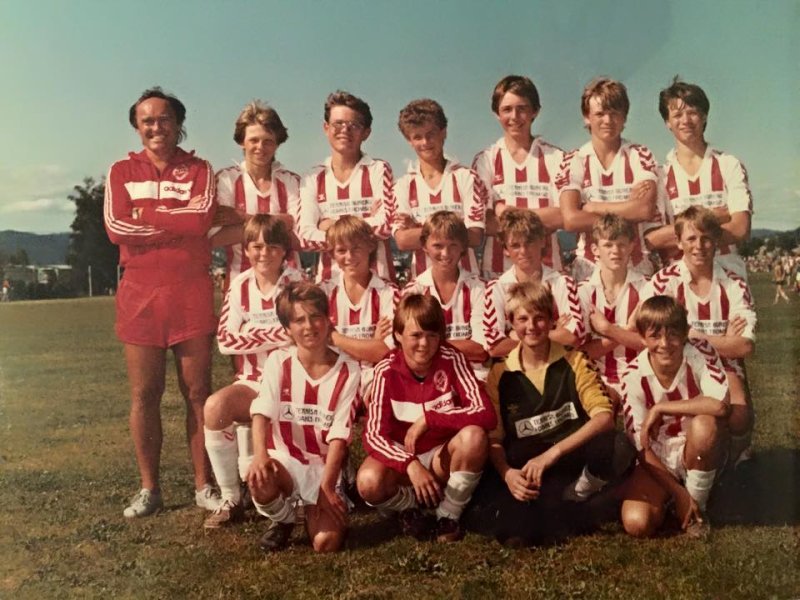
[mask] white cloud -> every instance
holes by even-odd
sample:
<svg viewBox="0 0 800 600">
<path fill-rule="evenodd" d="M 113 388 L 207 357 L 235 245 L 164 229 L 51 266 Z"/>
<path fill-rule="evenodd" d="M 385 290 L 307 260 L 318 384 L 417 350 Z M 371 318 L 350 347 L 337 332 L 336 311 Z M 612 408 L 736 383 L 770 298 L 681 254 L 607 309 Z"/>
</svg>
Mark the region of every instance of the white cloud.
<svg viewBox="0 0 800 600">
<path fill-rule="evenodd" d="M 65 198 L 64 199 L 42 198 L 16 201 L 0 206 L 0 212 L 5 213 L 35 212 L 52 210 L 66 212 L 73 212 L 75 207 L 73 203 Z"/>
</svg>

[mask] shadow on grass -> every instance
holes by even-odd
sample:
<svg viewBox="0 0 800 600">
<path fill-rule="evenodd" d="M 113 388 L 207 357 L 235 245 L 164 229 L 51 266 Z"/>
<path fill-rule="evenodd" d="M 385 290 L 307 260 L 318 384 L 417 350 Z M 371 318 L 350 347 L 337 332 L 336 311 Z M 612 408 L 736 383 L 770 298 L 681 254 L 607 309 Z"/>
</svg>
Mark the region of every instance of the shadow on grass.
<svg viewBox="0 0 800 600">
<path fill-rule="evenodd" d="M 736 469 L 723 475 L 710 501 L 709 512 L 715 524 L 726 525 L 800 525 L 800 450 L 787 448 L 774 448 L 768 450 L 758 451 L 753 459 L 742 464 Z"/>
<path fill-rule="evenodd" d="M 348 550 L 366 549 L 380 546 L 401 535 L 399 525 L 395 519 L 381 517 L 369 509 L 360 509 L 351 521 L 348 533 L 347 546 Z"/>
</svg>

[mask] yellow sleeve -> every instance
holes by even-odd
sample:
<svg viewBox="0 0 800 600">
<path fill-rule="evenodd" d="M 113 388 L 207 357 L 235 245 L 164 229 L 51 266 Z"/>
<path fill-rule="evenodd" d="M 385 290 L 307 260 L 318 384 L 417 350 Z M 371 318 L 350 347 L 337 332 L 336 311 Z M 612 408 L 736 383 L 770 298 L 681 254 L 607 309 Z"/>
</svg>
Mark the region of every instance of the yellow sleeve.
<svg viewBox="0 0 800 600">
<path fill-rule="evenodd" d="M 499 380 L 505 369 L 505 362 L 500 362 L 493 365 L 487 378 L 486 385 L 487 393 L 491 401 L 497 417 L 497 425 L 489 434 L 490 440 L 499 442 L 503 441 L 505 434 L 501 417 L 500 409 L 499 390 Z"/>
<path fill-rule="evenodd" d="M 587 415 L 591 418 L 604 412 L 612 413 L 612 402 L 608 396 L 599 374 L 593 367 L 583 352 L 579 351 L 569 351 L 566 357 L 575 374 L 576 390 L 582 405 Z"/>
</svg>

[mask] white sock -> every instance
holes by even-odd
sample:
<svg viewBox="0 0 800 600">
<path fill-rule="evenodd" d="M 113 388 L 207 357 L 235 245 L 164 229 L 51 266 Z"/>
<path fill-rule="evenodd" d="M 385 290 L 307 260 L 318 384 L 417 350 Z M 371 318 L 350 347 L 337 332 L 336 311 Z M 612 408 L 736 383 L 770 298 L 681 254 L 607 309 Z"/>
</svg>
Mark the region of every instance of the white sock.
<svg viewBox="0 0 800 600">
<path fill-rule="evenodd" d="M 437 518 L 449 518 L 455 520 L 459 520 L 466 504 L 468 503 L 481 478 L 482 472 L 475 473 L 464 471 L 455 471 L 450 473 L 444 492 L 444 498 L 436 509 L 436 514 Z"/>
<path fill-rule="evenodd" d="M 575 482 L 574 487 L 575 495 L 579 498 L 584 500 L 600 490 L 606 485 L 607 481 L 601 479 L 593 475 L 588 471 L 588 467 L 584 466 L 581 474 Z"/>
<path fill-rule="evenodd" d="M 388 512 L 398 512 L 417 507 L 417 502 L 415 493 L 413 487 L 409 486 L 400 486 L 396 494 L 389 499 L 381 503 L 372 505 L 375 509 L 384 514 Z"/>
<path fill-rule="evenodd" d="M 238 502 L 240 498 L 240 482 L 237 464 L 237 448 L 233 425 L 218 431 L 205 428 L 205 445 L 216 480 L 220 488 L 220 493 L 223 500 L 227 499 L 233 502 Z"/>
<path fill-rule="evenodd" d="M 284 523 L 295 523 L 295 512 L 294 507 L 284 496 L 280 495 L 276 499 L 266 504 L 260 504 L 254 500 L 253 503 L 257 511 L 261 514 L 277 522 Z"/>
<path fill-rule="evenodd" d="M 239 476 L 243 482 L 246 480 L 248 470 L 253 459 L 253 447 L 251 426 L 246 424 L 240 424 L 236 426 L 236 437 L 238 449 L 238 468 Z"/>
<path fill-rule="evenodd" d="M 716 470 L 705 471 L 695 470 L 687 470 L 686 477 L 685 486 L 690 495 L 697 503 L 701 511 L 705 512 L 707 503 L 715 478 Z"/>
</svg>

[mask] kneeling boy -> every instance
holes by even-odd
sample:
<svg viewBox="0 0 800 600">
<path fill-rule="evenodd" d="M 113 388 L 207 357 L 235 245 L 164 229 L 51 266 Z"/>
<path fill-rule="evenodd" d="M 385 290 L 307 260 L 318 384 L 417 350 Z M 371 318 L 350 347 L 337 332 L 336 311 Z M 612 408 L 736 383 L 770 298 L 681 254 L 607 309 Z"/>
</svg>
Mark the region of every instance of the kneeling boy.
<svg viewBox="0 0 800 600">
<path fill-rule="evenodd" d="M 496 425 L 496 417 L 486 393 L 461 352 L 445 343 L 445 320 L 442 308 L 437 299 L 430 295 L 412 294 L 402 298 L 395 314 L 393 332 L 400 347 L 376 365 L 367 425 L 363 439 L 368 455 L 358 472 L 357 483 L 359 492 L 366 502 L 383 511 L 399 512 L 404 531 L 422 540 L 427 535 L 425 518 L 417 506 L 436 507 L 438 542 L 458 541 L 464 535 L 458 520 L 479 481 L 488 452 L 487 431 Z"/>
<path fill-rule="evenodd" d="M 351 431 L 351 410 L 358 393 L 360 377 L 358 364 L 329 347 L 330 324 L 326 297 L 320 288 L 306 282 L 290 283 L 279 297 L 277 303 L 278 317 L 296 346 L 271 353 L 264 367 L 260 392 L 250 408 L 253 425 L 254 457 L 247 475 L 247 480 L 256 510 L 273 521 L 259 544 L 266 551 L 282 549 L 287 543 L 295 522 L 294 499 L 302 500 L 306 508 L 306 528 L 316 552 L 338 551 L 343 542 L 347 524 L 345 503 L 337 487 Z"/>
<path fill-rule="evenodd" d="M 682 528 L 695 538 L 705 535 L 708 530 L 705 508 L 723 452 L 723 422 L 729 411 L 728 385 L 721 361 L 709 344 L 701 340 L 688 343 L 689 326 L 685 309 L 672 297 L 654 296 L 643 303 L 637 315 L 636 326 L 647 348 L 632 362 L 622 382 L 625 428 L 639 451 L 639 463 L 627 483 L 622 510 L 622 523 L 628 533 L 637 537 L 652 536 L 664 519 L 666 502 L 672 496 Z"/>
<path fill-rule="evenodd" d="M 468 521 L 479 532 L 494 536 L 503 543 L 527 545 L 560 537 L 571 531 L 585 530 L 590 525 L 589 510 L 578 504 L 624 473 L 634 456 L 623 436 L 614 432 L 611 402 L 597 372 L 582 352 L 565 348 L 549 336 L 556 323 L 553 313 L 553 295 L 542 282 L 528 281 L 514 285 L 509 289 L 508 310 L 513 330 L 520 341 L 504 361 L 494 365 L 487 381 L 487 390 L 500 416 L 498 426 L 490 435 L 490 459 L 494 469 L 489 471 L 477 491 Z"/>
</svg>

